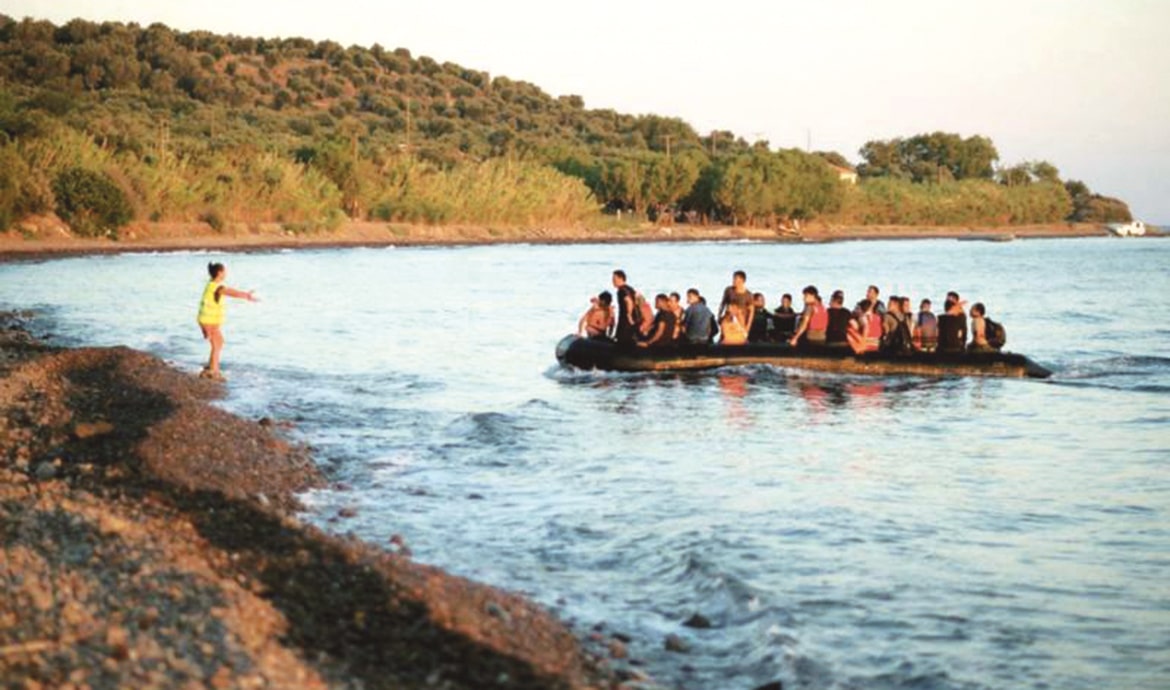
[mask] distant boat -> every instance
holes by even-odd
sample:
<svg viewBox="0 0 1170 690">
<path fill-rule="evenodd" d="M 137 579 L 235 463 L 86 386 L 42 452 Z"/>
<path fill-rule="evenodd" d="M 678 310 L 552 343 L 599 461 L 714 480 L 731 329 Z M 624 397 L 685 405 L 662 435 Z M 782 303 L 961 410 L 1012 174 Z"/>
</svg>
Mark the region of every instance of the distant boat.
<svg viewBox="0 0 1170 690">
<path fill-rule="evenodd" d="M 1111 234 L 1120 237 L 1144 236 L 1146 233 L 1146 225 L 1141 221 L 1134 221 L 1127 223 L 1112 223 L 1105 225 Z"/>
</svg>

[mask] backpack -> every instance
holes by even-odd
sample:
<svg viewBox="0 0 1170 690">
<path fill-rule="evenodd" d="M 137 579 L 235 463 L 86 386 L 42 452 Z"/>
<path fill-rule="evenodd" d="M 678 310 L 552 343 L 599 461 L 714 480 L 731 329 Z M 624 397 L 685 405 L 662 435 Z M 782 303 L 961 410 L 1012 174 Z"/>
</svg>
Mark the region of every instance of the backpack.
<svg viewBox="0 0 1170 690">
<path fill-rule="evenodd" d="M 1006 332 L 1004 326 L 997 322 L 985 317 L 985 336 L 989 346 L 996 349 L 1002 348 L 1006 343 Z"/>
<path fill-rule="evenodd" d="M 910 351 L 912 347 L 912 336 L 908 319 L 899 319 L 892 330 L 883 334 L 882 343 L 882 349 L 887 352 L 902 353 Z"/>
</svg>

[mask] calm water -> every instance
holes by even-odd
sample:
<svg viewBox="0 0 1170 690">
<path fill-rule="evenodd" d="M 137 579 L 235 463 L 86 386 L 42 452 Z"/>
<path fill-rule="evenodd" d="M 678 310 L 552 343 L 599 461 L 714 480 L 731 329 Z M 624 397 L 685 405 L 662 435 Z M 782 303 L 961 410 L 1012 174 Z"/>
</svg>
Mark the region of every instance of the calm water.
<svg viewBox="0 0 1170 690">
<path fill-rule="evenodd" d="M 309 495 L 315 521 L 381 543 L 400 532 L 420 560 L 528 593 L 584 626 L 600 621 L 636 637 L 631 649 L 661 679 L 683 688 L 748 688 L 773 679 L 807 688 L 1168 688 L 1170 679 L 1170 329 L 1162 303 L 1170 292 L 1170 241 L 1104 239 L 996 244 L 946 241 L 788 246 L 733 244 L 302 251 L 227 256 L 230 285 L 257 290 L 264 303 L 230 305 L 225 368 L 231 379 L 228 409 L 292 420 L 332 475 L 348 487 Z M 552 351 L 617 265 L 646 293 L 697 286 L 715 297 L 738 267 L 771 302 L 811 282 L 856 299 L 870 281 L 890 292 L 940 299 L 948 288 L 980 301 L 1008 327 L 1009 349 L 1025 352 L 1058 372 L 1053 381 L 845 378 L 760 367 L 696 375 L 608 375 L 560 370 Z M 206 354 L 192 320 L 210 253 L 80 258 L 0 266 L 0 304 L 41 309 L 48 329 L 69 342 L 130 345 L 152 351 L 194 372 Z M 661 650 L 666 634 L 678 633 L 694 645 L 685 657 Z M 689 630 L 679 624 L 695 611 L 713 619 L 710 630 Z M 355 519 L 327 522 L 341 507 L 357 507 Z"/>
</svg>

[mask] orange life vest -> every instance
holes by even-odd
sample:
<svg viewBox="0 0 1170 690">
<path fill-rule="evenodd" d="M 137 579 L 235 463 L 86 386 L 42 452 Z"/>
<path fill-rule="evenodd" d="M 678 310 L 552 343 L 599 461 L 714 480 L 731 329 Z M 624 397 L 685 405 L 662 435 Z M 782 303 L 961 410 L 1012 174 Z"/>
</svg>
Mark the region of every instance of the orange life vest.
<svg viewBox="0 0 1170 690">
<path fill-rule="evenodd" d="M 823 332 L 827 330 L 828 322 L 828 310 L 821 304 L 816 304 L 812 305 L 813 311 L 810 320 L 808 330 L 812 331 Z"/>
<path fill-rule="evenodd" d="M 871 312 L 867 317 L 867 325 L 865 335 L 865 341 L 866 351 L 877 351 L 880 347 L 883 332 L 882 323 L 882 317 L 875 312 Z"/>
</svg>

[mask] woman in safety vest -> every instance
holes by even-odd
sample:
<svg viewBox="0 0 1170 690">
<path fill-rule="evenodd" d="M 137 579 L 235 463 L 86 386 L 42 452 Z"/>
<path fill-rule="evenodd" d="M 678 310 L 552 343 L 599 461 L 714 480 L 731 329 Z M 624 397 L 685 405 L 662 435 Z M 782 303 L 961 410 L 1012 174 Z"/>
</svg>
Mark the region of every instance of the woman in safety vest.
<svg viewBox="0 0 1170 690">
<path fill-rule="evenodd" d="M 224 285 L 227 270 L 222 263 L 208 263 L 210 279 L 204 290 L 201 298 L 197 320 L 204 338 L 210 342 L 210 355 L 208 364 L 202 371 L 200 376 L 221 381 L 225 380 L 220 370 L 220 356 L 224 343 L 224 339 L 221 328 L 225 318 L 225 297 L 231 297 L 254 302 L 258 301 L 252 291 L 241 291 Z"/>
</svg>

